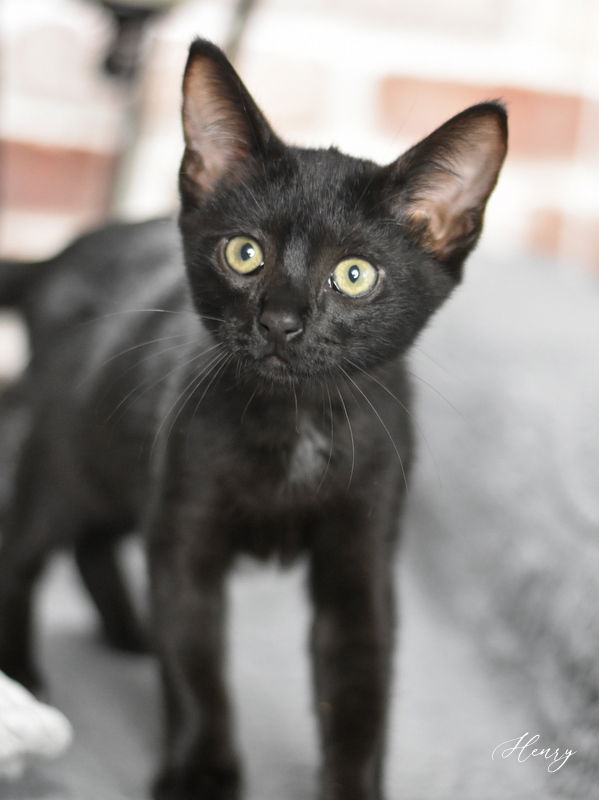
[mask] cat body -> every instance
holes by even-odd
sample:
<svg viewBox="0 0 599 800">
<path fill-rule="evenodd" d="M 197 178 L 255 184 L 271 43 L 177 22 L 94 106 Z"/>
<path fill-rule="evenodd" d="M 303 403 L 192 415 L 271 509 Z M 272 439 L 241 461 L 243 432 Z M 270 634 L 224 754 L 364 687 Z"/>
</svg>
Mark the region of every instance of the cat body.
<svg viewBox="0 0 599 800">
<path fill-rule="evenodd" d="M 0 553 L 0 668 L 32 686 L 38 681 L 29 640 L 32 585 L 51 549 L 70 544 L 112 643 L 134 650 L 143 644 L 114 555 L 113 544 L 131 530 L 144 530 L 149 558 L 153 641 L 160 660 L 165 710 L 165 753 L 153 793 L 156 800 L 233 800 L 240 792 L 240 772 L 223 665 L 227 574 L 240 552 L 288 563 L 301 556 L 307 559 L 309 592 L 315 609 L 310 642 L 322 747 L 321 800 L 380 800 L 394 625 L 392 562 L 412 451 L 405 355 L 421 329 L 460 279 L 462 262 L 480 233 L 483 211 L 505 154 L 505 113 L 498 104 L 484 104 L 465 111 L 388 168 L 328 150 L 287 148 L 273 132 L 219 49 L 201 40 L 192 44 L 184 84 L 183 122 L 187 148 L 182 162 L 179 232 L 170 220 L 111 226 L 81 238 L 53 260 L 37 267 L 0 266 L 0 303 L 20 306 L 30 329 L 32 358 L 22 385 L 31 413 Z"/>
<path fill-rule="evenodd" d="M 126 531 L 136 528 L 145 511 L 153 464 L 160 462 L 158 428 L 167 439 L 184 429 L 186 469 L 216 470 L 220 459 L 225 461 L 217 481 L 223 507 L 242 517 L 272 518 L 272 541 L 266 549 L 264 532 L 238 537 L 254 553 L 289 560 L 282 532 L 307 509 L 317 514 L 336 489 L 358 491 L 364 465 L 382 478 L 377 462 L 392 455 L 400 496 L 409 465 L 411 432 L 407 414 L 409 393 L 401 358 L 366 376 L 354 376 L 355 387 L 340 374 L 328 385 L 275 386 L 268 382 L 259 392 L 254 381 L 241 379 L 224 368 L 215 380 L 219 393 L 206 392 L 199 407 L 195 408 L 218 364 L 219 348 L 194 308 L 187 285 L 181 280 L 182 259 L 177 228 L 169 218 L 132 225 L 113 225 L 83 237 L 53 261 L 38 267 L 39 274 L 23 305 L 29 328 L 33 358 L 28 371 L 37 396 L 28 398 L 39 416 L 45 451 L 55 461 L 62 487 L 73 493 L 91 513 L 111 517 Z M 215 369 L 177 404 L 178 394 L 213 363 Z M 386 422 L 372 427 L 373 412 L 359 393 L 361 386 Z M 351 432 L 345 415 L 344 404 L 350 416 Z M 69 505 L 68 516 L 75 517 L 73 506 Z M 65 525 L 65 543 L 71 539 Z"/>
</svg>

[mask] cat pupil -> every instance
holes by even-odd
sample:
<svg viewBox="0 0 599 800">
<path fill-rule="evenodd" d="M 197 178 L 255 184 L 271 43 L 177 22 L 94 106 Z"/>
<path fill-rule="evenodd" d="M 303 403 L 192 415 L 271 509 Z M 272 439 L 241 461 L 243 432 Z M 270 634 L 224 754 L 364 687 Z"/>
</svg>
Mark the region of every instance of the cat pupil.
<svg viewBox="0 0 599 800">
<path fill-rule="evenodd" d="M 348 271 L 348 276 L 350 281 L 354 283 L 357 282 L 360 276 L 360 270 L 357 265 L 353 265 Z"/>
<path fill-rule="evenodd" d="M 255 251 L 251 244 L 247 243 L 241 247 L 240 254 L 242 260 L 246 261 L 251 259 L 255 255 Z"/>
</svg>

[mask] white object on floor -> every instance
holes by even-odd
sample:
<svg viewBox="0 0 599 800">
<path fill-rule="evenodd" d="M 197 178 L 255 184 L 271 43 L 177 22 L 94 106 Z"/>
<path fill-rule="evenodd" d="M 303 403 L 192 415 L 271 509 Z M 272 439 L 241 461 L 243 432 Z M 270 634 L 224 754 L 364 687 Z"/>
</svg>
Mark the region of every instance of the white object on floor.
<svg viewBox="0 0 599 800">
<path fill-rule="evenodd" d="M 29 758 L 41 756 L 47 758 L 57 757 L 65 751 L 72 739 L 72 728 L 65 716 L 58 710 L 38 701 L 27 689 L 0 671 L 0 778 L 16 779 L 22 774 Z"/>
</svg>

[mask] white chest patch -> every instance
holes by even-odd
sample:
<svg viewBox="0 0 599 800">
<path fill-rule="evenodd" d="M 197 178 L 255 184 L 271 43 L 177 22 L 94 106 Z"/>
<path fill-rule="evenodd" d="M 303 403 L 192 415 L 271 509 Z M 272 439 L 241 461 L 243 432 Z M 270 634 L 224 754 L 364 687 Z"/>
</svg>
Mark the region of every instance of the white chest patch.
<svg viewBox="0 0 599 800">
<path fill-rule="evenodd" d="M 288 470 L 288 481 L 292 484 L 306 486 L 317 486 L 322 478 L 329 458 L 330 440 L 316 426 L 309 417 L 300 417 L 298 424 L 299 434 L 294 447 L 290 455 Z"/>
</svg>

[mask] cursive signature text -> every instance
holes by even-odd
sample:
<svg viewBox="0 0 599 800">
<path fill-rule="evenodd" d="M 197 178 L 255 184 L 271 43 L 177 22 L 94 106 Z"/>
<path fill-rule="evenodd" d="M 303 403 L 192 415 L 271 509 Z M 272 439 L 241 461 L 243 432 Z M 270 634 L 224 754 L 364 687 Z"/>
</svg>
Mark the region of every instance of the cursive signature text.
<svg viewBox="0 0 599 800">
<path fill-rule="evenodd" d="M 519 738 L 511 739 L 501 743 L 495 747 L 492 753 L 492 760 L 499 758 L 506 759 L 516 755 L 518 761 L 522 763 L 532 758 L 544 758 L 547 762 L 547 772 L 552 773 L 558 772 L 576 752 L 575 750 L 546 747 L 535 748 L 541 738 L 539 734 L 532 735 L 525 731 Z"/>
</svg>

